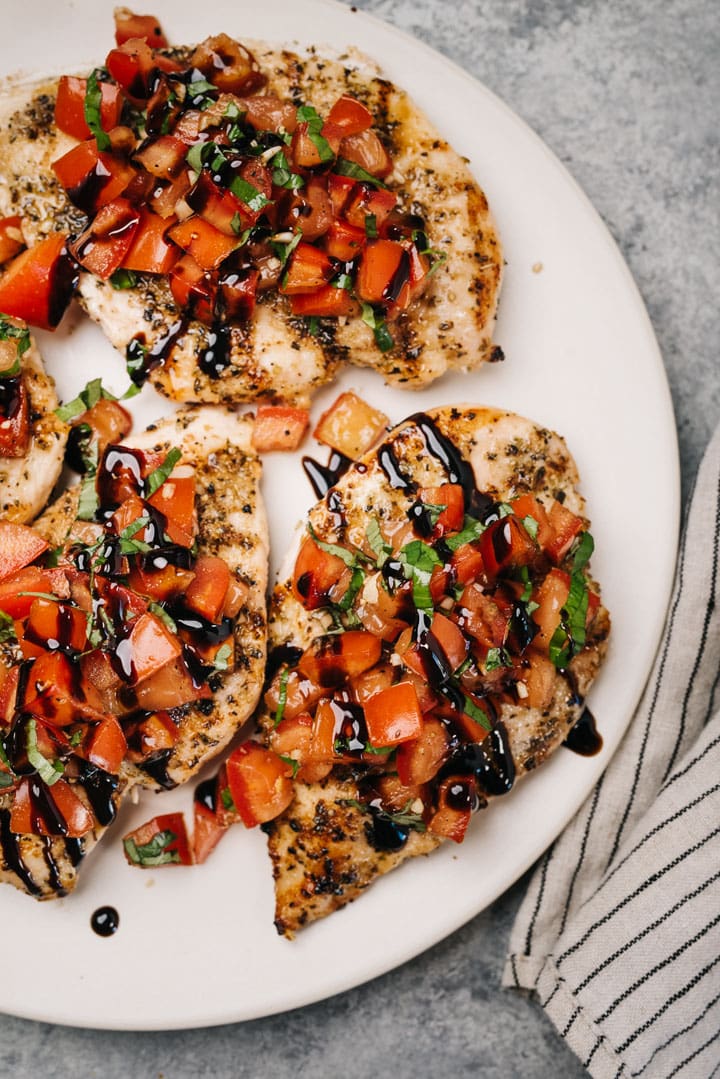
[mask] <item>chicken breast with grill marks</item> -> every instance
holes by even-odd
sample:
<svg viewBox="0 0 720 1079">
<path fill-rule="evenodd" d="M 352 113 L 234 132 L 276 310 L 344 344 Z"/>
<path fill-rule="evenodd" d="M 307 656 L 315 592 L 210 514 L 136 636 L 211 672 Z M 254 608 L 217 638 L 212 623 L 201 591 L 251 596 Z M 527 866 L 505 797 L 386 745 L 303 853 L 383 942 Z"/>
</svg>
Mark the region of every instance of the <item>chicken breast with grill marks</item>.
<svg viewBox="0 0 720 1079">
<path fill-rule="evenodd" d="M 260 463 L 250 443 L 252 419 L 221 408 L 208 406 L 197 409 L 184 409 L 125 441 L 134 448 L 166 452 L 173 447 L 181 448 L 183 462 L 194 466 L 196 479 L 196 506 L 198 517 L 198 552 L 221 556 L 247 592 L 234 626 L 234 664 L 227 673 L 213 675 L 213 700 L 187 705 L 173 711 L 180 735 L 172 750 L 159 753 L 143 768 L 125 761 L 118 777 L 103 779 L 99 790 L 84 782 L 85 793 L 99 818 L 98 828 L 80 840 L 11 835 L 9 827 L 9 797 L 0 795 L 0 878 L 42 899 L 64 894 L 74 888 L 79 862 L 90 851 L 114 816 L 118 805 L 134 785 L 165 789 L 187 781 L 232 738 L 254 712 L 262 685 L 266 650 L 266 596 L 268 551 L 267 524 L 259 490 Z M 74 536 L 86 537 L 87 524 L 77 521 L 78 487 L 66 492 L 34 525 L 53 547 Z M 13 662 L 11 650 L 5 645 L 4 662 Z"/>
<path fill-rule="evenodd" d="M 163 393 L 177 401 L 229 402 L 279 398 L 305 405 L 315 389 L 333 379 L 339 365 L 348 362 L 378 369 L 389 383 L 414 388 L 428 384 L 449 369 L 474 369 L 487 360 L 502 359 L 502 351 L 491 342 L 502 272 L 502 252 L 487 200 L 463 159 L 442 138 L 404 92 L 382 77 L 375 63 L 353 49 L 332 57 L 310 50 L 305 54 L 249 41 L 261 69 L 270 76 L 266 92 L 294 102 L 310 102 L 324 115 L 341 94 L 349 94 L 364 102 L 374 115 L 376 127 L 396 163 L 387 185 L 396 192 L 401 210 L 423 220 L 430 247 L 448 257 L 436 268 L 423 294 L 391 324 L 394 346 L 382 353 L 370 328 L 359 317 L 322 320 L 318 333 L 311 333 L 307 320 L 291 317 L 288 299 L 273 290 L 261 294 L 252 320 L 232 326 L 221 341 L 207 326 L 192 320 L 178 327 L 179 315 L 165 278 L 141 275 L 135 288 L 120 291 L 82 271 L 78 285 L 80 302 L 121 353 L 138 334 L 150 350 L 162 351 L 164 358 L 150 373 L 150 381 Z M 45 84 L 28 99 L 28 89 L 17 89 L 0 100 L 0 212 L 24 214 L 26 232 L 31 241 L 54 230 L 81 232 L 83 216 L 70 205 L 49 167 L 74 142 L 53 127 L 54 84 Z M 221 373 L 215 377 L 212 360 L 221 354 Z M 175 56 L 185 57 L 188 50 L 175 50 Z M 162 347 L 169 338 L 173 349 Z"/>
<path fill-rule="evenodd" d="M 460 460 L 470 464 L 477 489 L 496 505 L 529 493 L 548 506 L 556 499 L 587 525 L 584 500 L 579 491 L 577 469 L 562 438 L 550 430 L 516 415 L 489 408 L 442 408 L 398 426 L 380 446 L 348 471 L 308 516 L 315 536 L 323 542 L 368 552 L 368 522 L 375 518 L 385 537 L 408 526 L 408 513 L 421 488 L 436 488 L 459 476 Z M 374 880 L 411 857 L 431 851 L 442 841 L 429 830 L 411 831 L 397 849 L 379 849 L 373 838 L 373 818 L 360 804 L 359 770 L 337 764 L 326 779 L 313 783 L 296 781 L 294 800 L 283 814 L 265 826 L 275 875 L 277 931 L 288 936 L 355 899 Z M 569 663 L 567 673 L 555 672 L 544 708 L 525 706 L 519 693 L 497 708 L 496 727 L 505 727 L 501 743 L 513 762 L 515 779 L 535 769 L 558 748 L 582 713 L 582 701 L 597 674 L 606 649 L 610 618 L 601 603 L 588 629 L 586 643 Z M 292 580 L 297 548 L 272 596 L 269 619 L 269 655 L 288 656 L 292 649 L 303 650 L 332 627 L 327 605 L 310 611 L 300 602 Z M 351 605 L 356 618 L 365 619 L 364 605 L 379 582 L 365 566 L 366 579 Z M 272 747 L 276 715 L 269 706 L 259 721 L 266 740 Z M 449 439 L 461 457 L 447 457 Z M 481 805 L 493 794 L 480 788 Z"/>
</svg>

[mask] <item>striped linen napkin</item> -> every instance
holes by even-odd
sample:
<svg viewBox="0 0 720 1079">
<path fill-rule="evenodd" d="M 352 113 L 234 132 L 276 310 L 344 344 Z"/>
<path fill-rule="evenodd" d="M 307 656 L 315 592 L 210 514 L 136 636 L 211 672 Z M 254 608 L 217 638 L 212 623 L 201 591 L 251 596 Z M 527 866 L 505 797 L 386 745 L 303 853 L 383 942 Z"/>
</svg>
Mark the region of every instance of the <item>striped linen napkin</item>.
<svg viewBox="0 0 720 1079">
<path fill-rule="evenodd" d="M 644 695 L 620 748 L 575 819 L 539 863 L 513 927 L 503 985 L 530 991 L 592 1076 L 599 1079 L 641 1076 L 645 1079 L 705 1079 L 720 1074 L 720 699 L 720 613 L 718 571 L 720 535 L 720 428 L 707 450 L 698 474 L 679 555 L 675 586 L 662 641 Z"/>
</svg>

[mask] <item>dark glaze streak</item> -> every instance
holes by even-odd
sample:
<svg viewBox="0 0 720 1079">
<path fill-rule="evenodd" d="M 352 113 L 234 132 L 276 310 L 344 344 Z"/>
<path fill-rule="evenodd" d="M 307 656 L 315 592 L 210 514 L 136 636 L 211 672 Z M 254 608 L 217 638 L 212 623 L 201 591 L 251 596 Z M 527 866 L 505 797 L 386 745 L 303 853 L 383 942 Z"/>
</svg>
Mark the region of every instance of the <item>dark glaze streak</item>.
<svg viewBox="0 0 720 1079">
<path fill-rule="evenodd" d="M 28 893 L 34 896 L 41 895 L 41 890 L 36 883 L 22 859 L 19 846 L 19 837 L 10 829 L 10 811 L 4 808 L 0 813 L 0 848 L 5 866 L 21 880 Z"/>
<path fill-rule="evenodd" d="M 385 442 L 378 452 L 378 462 L 387 478 L 391 488 L 411 492 L 415 490 L 417 485 L 403 472 L 390 442 Z"/>
<path fill-rule="evenodd" d="M 115 818 L 117 809 L 115 800 L 118 784 L 117 777 L 87 762 L 82 762 L 80 768 L 80 775 L 79 780 L 82 784 L 88 797 L 95 816 L 101 825 L 109 825 Z"/>
<path fill-rule="evenodd" d="M 194 801 L 207 809 L 212 813 L 215 813 L 217 806 L 217 786 L 216 777 L 210 777 L 196 786 L 194 792 Z"/>
<path fill-rule="evenodd" d="M 326 465 L 322 465 L 311 457 L 307 456 L 302 457 L 302 466 L 317 498 L 323 498 L 338 481 L 350 467 L 352 463 L 350 459 L 333 450 Z"/>
<path fill-rule="evenodd" d="M 208 343 L 206 348 L 202 350 L 199 356 L 198 364 L 203 373 L 214 380 L 220 378 L 231 363 L 231 327 L 217 321 L 208 332 Z"/>
<path fill-rule="evenodd" d="M 63 896 L 67 894 L 66 890 L 63 886 L 60 877 L 57 864 L 53 856 L 52 841 L 51 837 L 46 836 L 42 837 L 43 851 L 43 856 L 48 869 L 48 884 L 58 896 Z"/>
<path fill-rule="evenodd" d="M 570 731 L 563 745 L 572 751 L 583 756 L 593 756 L 601 751 L 603 744 L 603 739 L 597 730 L 595 718 L 586 706 L 580 717 Z"/>
<path fill-rule="evenodd" d="M 65 837 L 64 841 L 66 853 L 73 867 L 77 867 L 83 859 L 85 854 L 83 841 L 78 838 Z"/>
<path fill-rule="evenodd" d="M 126 358 L 134 364 L 140 364 L 133 370 L 132 379 L 137 385 L 142 385 L 154 369 L 165 364 L 178 340 L 185 332 L 187 328 L 187 321 L 181 318 L 172 324 L 164 337 L 160 338 L 152 348 L 146 350 L 144 343 L 144 335 L 139 335 L 131 340 L 126 349 Z"/>
<path fill-rule="evenodd" d="M 403 289 L 409 280 L 411 267 L 410 256 L 407 250 L 403 249 L 398 267 L 391 280 L 383 292 L 383 300 L 389 304 L 393 304 L 397 302 Z"/>
<path fill-rule="evenodd" d="M 93 930 L 96 934 L 102 937 L 108 937 L 113 935 L 119 928 L 119 915 L 116 909 L 110 906 L 104 906 L 99 908 L 92 914 L 90 923 Z"/>
<path fill-rule="evenodd" d="M 167 763 L 172 753 L 172 749 L 166 749 L 154 754 L 138 766 L 158 783 L 162 788 L 168 790 L 173 789 L 177 786 L 177 782 L 170 777 L 167 770 Z"/>
<path fill-rule="evenodd" d="M 432 419 L 422 412 L 410 417 L 409 423 L 414 423 L 422 434 L 428 452 L 440 462 L 447 474 L 449 483 L 462 485 L 465 501 L 465 508 L 469 507 L 476 488 L 474 473 L 470 463 L 466 461 L 454 443 L 440 431 Z"/>
</svg>

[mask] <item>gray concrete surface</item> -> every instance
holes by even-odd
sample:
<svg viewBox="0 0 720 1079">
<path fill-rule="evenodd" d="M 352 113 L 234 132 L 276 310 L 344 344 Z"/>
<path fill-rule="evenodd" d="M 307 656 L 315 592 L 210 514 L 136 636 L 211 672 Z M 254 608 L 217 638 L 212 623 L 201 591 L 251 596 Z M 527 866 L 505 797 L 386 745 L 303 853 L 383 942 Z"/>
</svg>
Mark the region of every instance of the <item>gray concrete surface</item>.
<svg viewBox="0 0 720 1079">
<path fill-rule="evenodd" d="M 720 411 L 718 209 L 718 132 L 720 27 L 714 0 L 533 0 L 358 0 L 356 5 L 404 28 L 451 57 L 495 91 L 539 133 L 580 182 L 617 239 L 646 301 L 665 359 L 677 415 L 685 493 Z M 524 887 L 521 881 L 482 915 L 440 945 L 400 969 L 340 997 L 284 1016 L 218 1029 L 160 1034 L 120 1034 L 74 1030 L 0 1017 L 0 1076 L 184 1079 L 201 1076 L 324 1079 L 328 1077 L 486 1077 L 490 1079 L 578 1077 L 585 1073 L 535 1006 L 498 988 L 505 944 Z M 138 956 L 139 976 L 148 969 L 147 957 Z"/>
</svg>

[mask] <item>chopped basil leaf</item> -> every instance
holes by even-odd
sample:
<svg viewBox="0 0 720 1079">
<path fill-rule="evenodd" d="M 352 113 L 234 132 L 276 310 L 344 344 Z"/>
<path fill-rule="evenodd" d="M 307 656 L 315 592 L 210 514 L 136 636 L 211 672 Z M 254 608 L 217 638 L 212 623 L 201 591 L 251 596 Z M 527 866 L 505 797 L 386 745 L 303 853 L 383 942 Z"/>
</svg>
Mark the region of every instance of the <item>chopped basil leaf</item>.
<svg viewBox="0 0 720 1079">
<path fill-rule="evenodd" d="M 286 243 L 282 243 L 278 241 L 271 241 L 271 246 L 274 252 L 280 261 L 283 268 L 285 266 L 291 254 L 302 239 L 302 233 L 300 229 L 297 229 L 292 239 Z"/>
<path fill-rule="evenodd" d="M 7 788 L 12 786 L 14 782 L 14 776 L 9 773 L 4 771 L 0 771 L 0 790 Z"/>
<path fill-rule="evenodd" d="M 366 537 L 371 548 L 376 556 L 376 564 L 378 568 L 382 568 L 382 566 L 392 552 L 392 548 L 384 541 L 379 522 L 376 518 L 371 518 L 366 528 Z"/>
<path fill-rule="evenodd" d="M 227 104 L 223 117 L 232 120 L 240 120 L 245 114 L 237 105 L 234 101 L 231 101 Z"/>
<path fill-rule="evenodd" d="M 521 566 L 519 573 L 519 577 L 524 586 L 523 591 L 520 597 L 521 602 L 526 603 L 530 600 L 533 586 L 530 577 L 529 571 L 527 566 Z M 535 604 L 535 609 L 537 609 L 537 604 Z"/>
<path fill-rule="evenodd" d="M 362 569 L 355 567 L 352 571 L 352 576 L 348 588 L 337 605 L 340 610 L 345 611 L 349 611 L 357 595 L 364 583 L 365 579 L 365 575 Z"/>
<path fill-rule="evenodd" d="M 362 302 L 361 306 L 362 310 L 361 319 L 373 330 L 376 343 L 382 352 L 386 352 L 393 348 L 394 344 L 394 340 L 387 327 L 387 325 L 382 315 L 377 313 L 371 304 Z"/>
<path fill-rule="evenodd" d="M 89 444 L 87 455 L 84 459 L 87 471 L 81 481 L 77 516 L 79 520 L 91 521 L 95 519 L 95 515 L 99 505 L 99 500 L 96 485 L 96 474 L 98 458 L 98 451 L 97 442 L 93 441 Z"/>
<path fill-rule="evenodd" d="M 310 336 L 317 336 L 320 326 L 318 316 L 310 316 L 306 321 L 307 331 Z"/>
<path fill-rule="evenodd" d="M 370 184 L 378 188 L 387 189 L 387 185 L 355 163 L 347 160 L 343 158 L 339 158 L 335 164 L 334 169 L 335 173 L 341 175 Z"/>
<path fill-rule="evenodd" d="M 203 157 L 203 153 L 208 143 L 198 142 L 191 146 L 186 155 L 186 160 L 191 169 L 197 173 L 201 172 L 204 164 Z"/>
<path fill-rule="evenodd" d="M 14 622 L 11 616 L 4 611 L 0 611 L 0 643 L 13 642 L 17 640 L 14 626 Z"/>
<path fill-rule="evenodd" d="M 289 675 L 289 668 L 285 667 L 280 676 L 278 703 L 276 709 L 274 720 L 274 726 L 277 727 L 282 720 L 287 700 L 287 686 Z"/>
<path fill-rule="evenodd" d="M 96 378 L 87 383 L 85 387 L 76 398 L 56 409 L 54 414 L 64 422 L 68 422 L 84 412 L 90 409 L 102 399 L 110 400 L 114 402 L 131 398 L 139 392 L 139 387 L 133 383 L 121 397 L 117 397 L 104 387 L 100 378 Z"/>
<path fill-rule="evenodd" d="M 365 232 L 368 239 L 377 239 L 378 235 L 377 222 L 375 214 L 366 214 L 364 220 Z"/>
<path fill-rule="evenodd" d="M 506 649 L 499 647 L 489 648 L 484 666 L 487 672 L 501 668 L 506 668 L 512 666 L 509 656 Z"/>
<path fill-rule="evenodd" d="M 434 528 L 443 512 L 447 509 L 446 505 L 433 504 L 422 502 L 421 504 L 432 527 Z"/>
<path fill-rule="evenodd" d="M 101 119 L 102 95 L 102 87 L 98 80 L 98 74 L 96 69 L 87 79 L 84 103 L 84 117 L 88 127 L 96 140 L 98 151 L 107 151 L 111 149 L 112 144 L 107 132 L 103 129 Z"/>
<path fill-rule="evenodd" d="M 48 786 L 52 786 L 64 772 L 64 767 L 59 760 L 52 762 L 45 757 L 38 748 L 36 719 L 32 718 L 27 720 L 26 727 L 26 748 L 28 761 L 40 777 Z"/>
<path fill-rule="evenodd" d="M 463 529 L 453 536 L 443 538 L 444 543 L 452 553 L 461 547 L 478 539 L 486 529 L 486 525 L 475 519 L 467 516 L 464 518 Z"/>
<path fill-rule="evenodd" d="M 177 850 L 171 851 L 167 849 L 177 838 L 171 830 L 165 830 L 157 833 L 148 843 L 137 846 L 132 838 L 128 837 L 123 840 L 124 848 L 129 859 L 132 863 L 145 867 L 151 867 L 180 862 L 180 855 Z"/>
<path fill-rule="evenodd" d="M 538 523 L 532 516 L 528 515 L 522 518 L 522 523 L 532 540 L 536 540 L 538 531 Z"/>
<path fill-rule="evenodd" d="M 232 656 L 233 652 L 232 646 L 227 642 L 222 644 L 215 656 L 213 662 L 216 671 L 225 671 L 229 669 L 229 662 Z"/>
<path fill-rule="evenodd" d="M 151 549 L 148 543 L 133 538 L 150 523 L 150 517 L 146 515 L 136 519 L 123 529 L 119 534 L 120 546 L 120 552 L 127 555 L 139 553 L 145 553 Z"/>
<path fill-rule="evenodd" d="M 488 731 L 492 729 L 492 725 L 487 715 L 484 710 L 477 706 L 469 696 L 465 695 L 464 704 L 464 713 L 472 720 Z"/>
<path fill-rule="evenodd" d="M 20 373 L 21 368 L 20 359 L 30 347 L 30 333 L 28 328 L 15 326 L 10 320 L 10 316 L 0 313 L 0 340 L 16 340 L 16 359 L 10 368 L 0 372 L 0 378 L 14 377 Z"/>
<path fill-rule="evenodd" d="M 228 812 L 237 812 L 235 804 L 230 791 L 230 787 L 223 787 L 220 792 L 220 799 L 224 808 Z"/>
<path fill-rule="evenodd" d="M 177 634 L 177 626 L 175 622 L 165 609 L 160 604 L 151 601 L 148 605 L 149 612 L 155 615 L 166 627 L 172 634 Z"/>
<path fill-rule="evenodd" d="M 434 568 L 441 564 L 441 560 L 433 548 L 419 540 L 414 540 L 403 547 L 398 554 L 398 558 L 404 565 L 408 579 L 412 581 L 413 589 L 413 601 L 417 609 L 432 612 L 434 606 L 429 587 L 430 581 Z"/>
<path fill-rule="evenodd" d="M 168 478 L 182 455 L 182 451 L 178 447 L 173 447 L 168 453 L 163 462 L 144 480 L 144 489 L 143 494 L 146 499 L 152 496 Z"/>
<path fill-rule="evenodd" d="M 295 779 L 301 766 L 301 762 L 291 757 L 282 754 L 278 754 L 279 758 L 292 769 L 292 778 Z"/>
<path fill-rule="evenodd" d="M 594 550 L 594 541 L 592 535 L 588 532 L 582 532 L 578 538 L 578 542 L 573 555 L 573 573 L 579 573 L 585 568 Z"/>
<path fill-rule="evenodd" d="M 367 805 L 355 799 L 343 799 L 344 804 L 350 805 L 364 813 L 368 813 L 378 818 L 389 821 L 397 825 L 411 828 L 420 832 L 424 832 L 426 827 L 421 815 L 411 812 L 411 807 L 414 800 L 410 799 L 402 809 L 396 812 L 392 812 L 373 805 Z"/>
<path fill-rule="evenodd" d="M 580 652 L 585 643 L 585 626 L 589 597 L 587 585 L 582 573 L 572 573 L 568 597 L 561 611 L 561 620 L 552 637 L 549 646 L 549 657 L 557 668 L 565 668 L 572 658 Z"/>
<path fill-rule="evenodd" d="M 312 106 L 303 106 L 297 109 L 297 120 L 307 124 L 307 134 L 317 150 L 322 164 L 335 159 L 335 154 L 327 141 L 322 135 L 323 120 Z"/>
<path fill-rule="evenodd" d="M 342 273 L 330 282 L 334 287 L 351 291 L 353 286 L 352 277 L 346 273 Z"/>
<path fill-rule="evenodd" d="M 120 268 L 112 273 L 109 279 L 112 288 L 116 290 L 126 290 L 135 287 L 137 283 L 137 276 L 134 271 Z"/>
<path fill-rule="evenodd" d="M 71 747 L 75 748 L 82 742 L 83 738 L 83 733 L 82 729 L 78 729 L 70 736 L 69 743 Z"/>
<path fill-rule="evenodd" d="M 499 519 L 503 519 L 514 514 L 513 507 L 509 503 L 503 502 L 497 503 L 497 508 Z"/>
<path fill-rule="evenodd" d="M 258 189 L 252 184 L 241 177 L 234 178 L 229 186 L 229 190 L 244 203 L 254 212 L 258 212 L 266 206 L 270 204 L 270 200 Z"/>
<path fill-rule="evenodd" d="M 316 545 L 323 551 L 332 555 L 343 561 L 348 568 L 354 569 L 357 565 L 359 559 L 369 561 L 366 556 L 359 552 L 352 553 L 344 547 L 339 545 L 325 542 L 320 540 L 317 536 L 311 523 L 308 522 L 307 528 Z"/>
<path fill-rule="evenodd" d="M 19 591 L 17 595 L 44 599 L 58 604 L 64 602 L 61 598 L 53 594 L 39 591 Z"/>
<path fill-rule="evenodd" d="M 281 148 L 276 155 L 271 159 L 272 171 L 272 182 L 276 186 L 295 191 L 301 188 L 305 182 L 302 176 L 292 172 L 284 152 Z"/>
<path fill-rule="evenodd" d="M 126 370 L 128 375 L 134 384 L 138 385 L 138 390 L 147 376 L 145 367 L 148 348 L 138 336 L 131 340 L 126 349 Z"/>
</svg>

